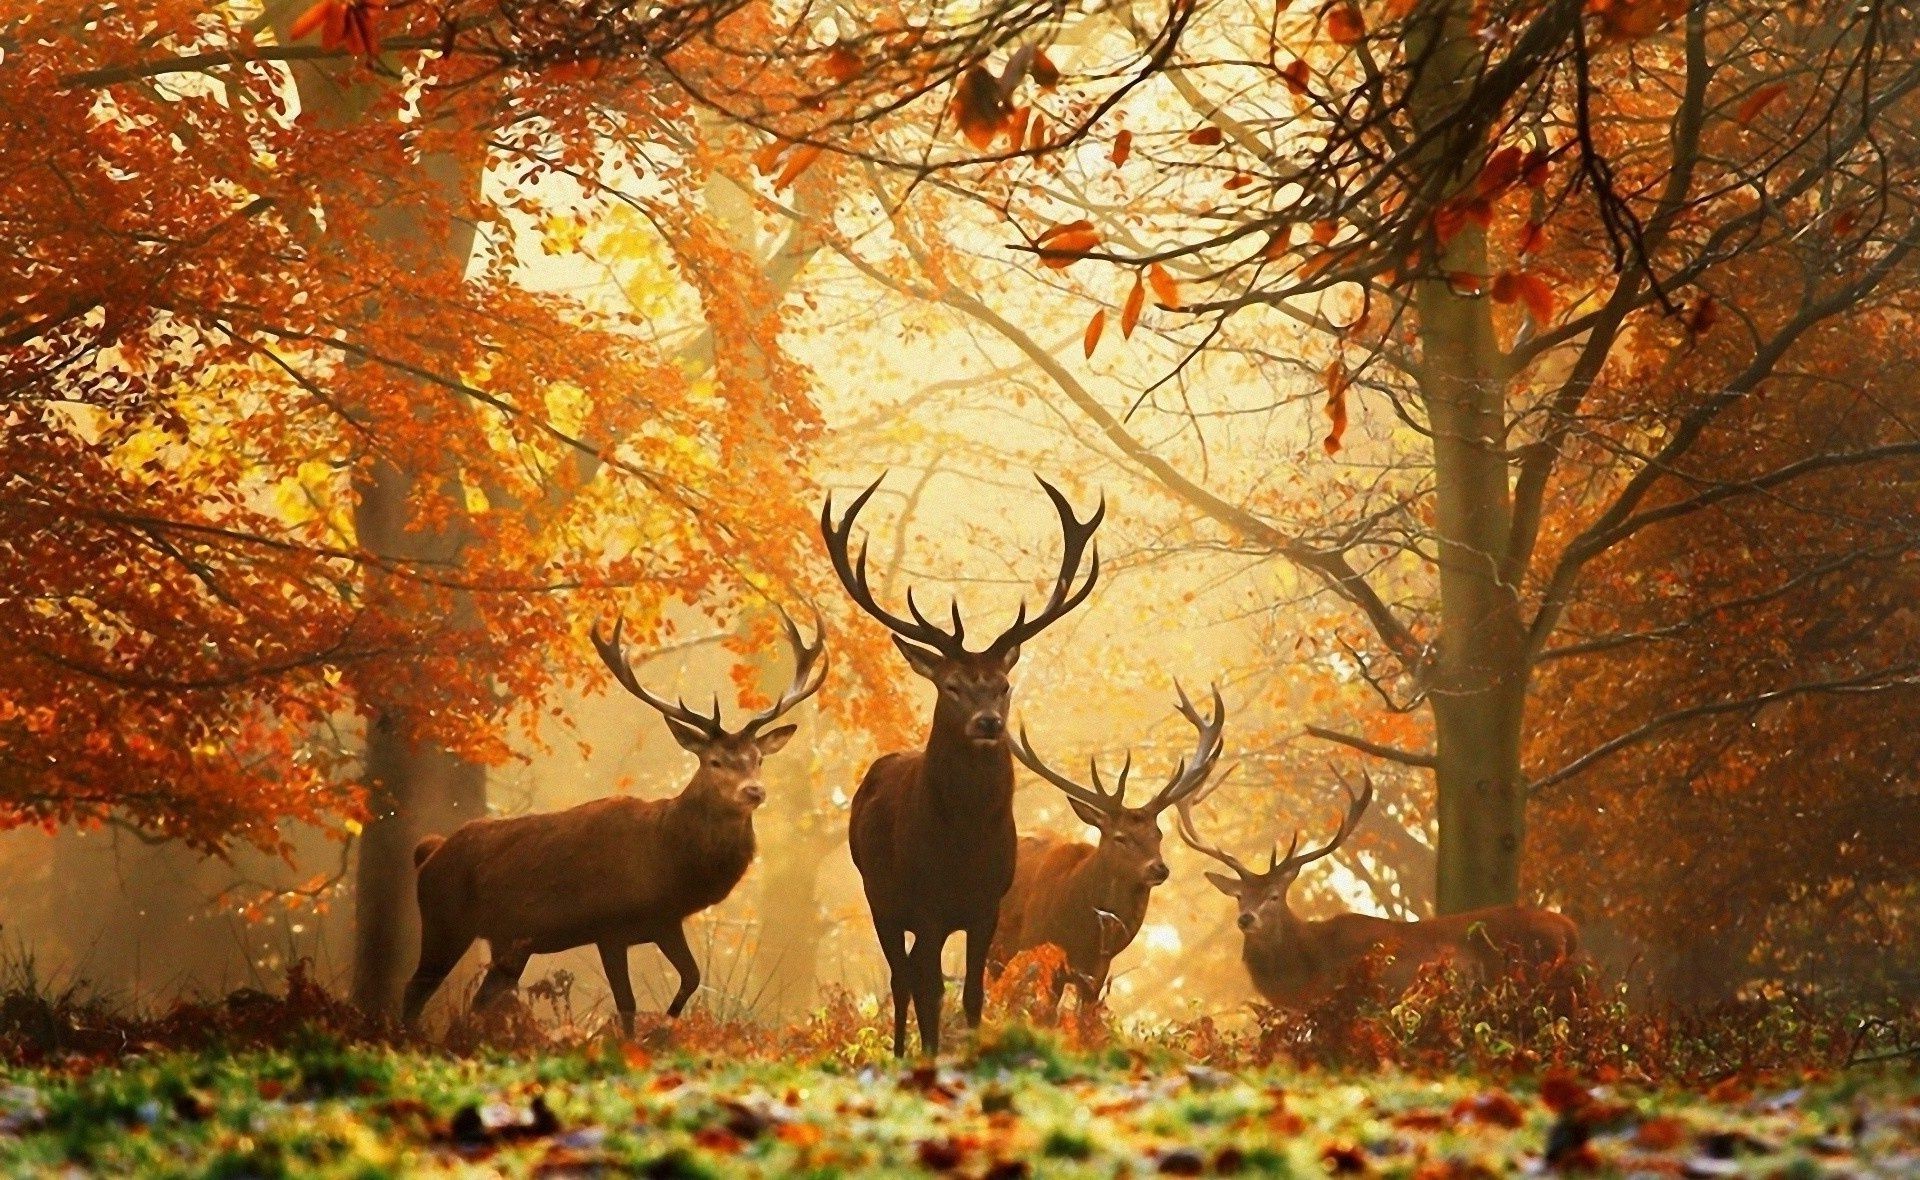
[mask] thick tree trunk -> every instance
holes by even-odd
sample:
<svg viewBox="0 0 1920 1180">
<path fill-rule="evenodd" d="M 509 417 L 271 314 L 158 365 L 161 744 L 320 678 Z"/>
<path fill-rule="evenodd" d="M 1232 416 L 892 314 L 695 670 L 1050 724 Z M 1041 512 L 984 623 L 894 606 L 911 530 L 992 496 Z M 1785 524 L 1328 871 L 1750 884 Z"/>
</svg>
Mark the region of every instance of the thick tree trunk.
<svg viewBox="0 0 1920 1180">
<path fill-rule="evenodd" d="M 1437 659 L 1429 684 L 1436 737 L 1439 836 L 1437 906 L 1442 915 L 1517 900 L 1525 801 L 1519 758 L 1527 679 L 1524 633 L 1516 587 L 1502 582 L 1500 573 L 1510 534 L 1512 503 L 1505 449 L 1506 381 L 1485 287 L 1489 280 L 1485 230 L 1469 222 L 1450 239 L 1437 260 L 1439 273 L 1416 284 L 1422 393 L 1433 432 L 1441 617 Z M 1465 3 L 1437 12 L 1422 30 L 1434 51 L 1412 95 L 1414 118 L 1425 127 L 1440 128 L 1454 112 L 1459 79 L 1475 76 L 1482 64 Z M 1448 134 L 1430 144 L 1423 164 L 1445 182 L 1436 190 L 1449 196 L 1473 181 L 1485 151 L 1484 135 Z"/>
</svg>

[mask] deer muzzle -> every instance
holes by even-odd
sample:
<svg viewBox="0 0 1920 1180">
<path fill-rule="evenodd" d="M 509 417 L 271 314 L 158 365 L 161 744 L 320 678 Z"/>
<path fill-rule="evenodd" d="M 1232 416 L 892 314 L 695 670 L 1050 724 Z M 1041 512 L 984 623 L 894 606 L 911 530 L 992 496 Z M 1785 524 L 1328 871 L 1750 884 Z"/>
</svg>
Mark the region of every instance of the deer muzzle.
<svg viewBox="0 0 1920 1180">
<path fill-rule="evenodd" d="M 742 801 L 750 806 L 758 808 L 766 799 L 766 791 L 759 783 L 749 783 L 740 788 L 739 795 Z"/>
<path fill-rule="evenodd" d="M 1156 860 L 1147 865 L 1144 871 L 1144 879 L 1149 886 L 1156 886 L 1165 882 L 1170 877 L 1170 870 L 1164 862 Z"/>
<path fill-rule="evenodd" d="M 994 712 L 984 712 L 975 715 L 969 722 L 966 731 L 968 738 L 980 742 L 996 742 L 1001 739 L 1005 732 L 1005 721 L 999 714 Z"/>
<path fill-rule="evenodd" d="M 1252 930 L 1257 923 L 1257 918 L 1252 912 L 1242 912 L 1238 917 L 1237 922 L 1238 928 L 1244 932 Z"/>
</svg>

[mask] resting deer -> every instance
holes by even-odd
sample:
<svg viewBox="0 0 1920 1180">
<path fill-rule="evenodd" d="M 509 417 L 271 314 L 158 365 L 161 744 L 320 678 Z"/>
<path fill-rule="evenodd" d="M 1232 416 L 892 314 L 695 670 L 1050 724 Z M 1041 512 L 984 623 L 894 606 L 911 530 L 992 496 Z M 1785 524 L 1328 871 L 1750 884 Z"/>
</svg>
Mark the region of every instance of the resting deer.
<svg viewBox="0 0 1920 1180">
<path fill-rule="evenodd" d="M 1033 751 L 1023 728 L 1012 752 L 1027 768 L 1063 792 L 1077 816 L 1100 831 L 1097 846 L 1057 836 L 1031 836 L 1020 839 L 1013 885 L 1001 903 L 999 928 L 988 959 L 996 974 L 1018 953 L 1051 943 L 1064 953 L 1067 971 L 1055 974 L 1047 1006 L 1054 1011 L 1070 978 L 1085 1012 L 1103 995 L 1113 958 L 1130 944 L 1143 924 L 1152 890 L 1170 875 L 1161 853 L 1160 813 L 1203 787 L 1221 752 L 1225 712 L 1218 690 L 1213 691 L 1211 718 L 1203 718 L 1181 690 L 1178 709 L 1198 732 L 1194 753 L 1180 760 L 1165 785 L 1141 807 L 1127 807 L 1124 800 L 1131 755 L 1122 766 L 1112 792 L 1107 791 L 1096 762 L 1089 761 L 1091 788 L 1053 770 Z"/>
<path fill-rule="evenodd" d="M 1351 835 L 1374 796 L 1370 779 L 1357 795 L 1349 789 L 1349 807 L 1331 842 L 1320 848 L 1298 853 L 1300 837 L 1297 832 L 1284 858 L 1275 847 L 1267 872 L 1255 872 L 1228 853 L 1198 837 L 1190 809 L 1207 793 L 1189 797 L 1178 805 L 1179 829 L 1187 845 L 1233 869 L 1234 876 L 1208 871 L 1207 879 L 1239 904 L 1238 925 L 1243 934 L 1243 959 L 1256 990 L 1272 1005 L 1297 1008 L 1309 1006 L 1349 978 L 1360 961 L 1377 952 L 1386 958 L 1384 981 L 1394 995 L 1405 991 L 1422 965 L 1450 960 L 1484 981 L 1515 964 L 1536 968 L 1565 961 L 1578 953 L 1578 929 L 1571 920 L 1556 912 L 1520 905 L 1492 907 L 1423 921 L 1399 921 L 1347 912 L 1322 920 L 1301 919 L 1291 908 L 1287 893 L 1303 867 L 1332 853 Z"/>
<path fill-rule="evenodd" d="M 908 1004 L 917 1012 L 922 1053 L 937 1055 L 942 994 L 941 953 L 953 932 L 967 936 L 963 1004 L 969 1027 L 977 1027 L 982 1013 L 987 953 L 996 929 L 1000 900 L 1012 882 L 1017 852 L 1012 800 L 1014 780 L 1005 722 L 1010 696 L 1010 676 L 1022 645 L 1086 600 L 1099 576 L 1097 548 L 1084 580 L 1075 588 L 1089 541 L 1104 515 L 1104 504 L 1082 523 L 1058 489 L 1040 480 L 1059 516 L 1065 540 L 1053 592 L 1037 616 L 1029 620 L 1024 602 L 1013 625 L 981 652 L 967 652 L 959 607 L 953 604 L 951 632 L 927 621 L 908 592 L 909 619 L 893 615 L 876 603 L 868 583 L 865 544 L 855 561 L 848 554 L 852 524 L 881 482 L 877 480 L 851 503 L 839 527 L 833 524 L 831 498 L 822 509 L 821 528 L 833 566 L 855 603 L 891 630 L 894 642 L 915 672 L 935 684 L 938 696 L 924 750 L 886 754 L 871 765 L 852 799 L 848 839 L 890 973 L 895 1023 L 894 1052 L 905 1055 Z"/>
<path fill-rule="evenodd" d="M 681 793 L 668 799 L 604 798 L 554 813 L 469 821 L 447 837 L 429 836 L 415 848 L 422 933 L 420 963 L 406 990 L 403 1016 L 409 1026 L 475 938 L 486 939 L 494 957 L 473 1004 L 476 1010 L 515 990 L 531 954 L 554 953 L 590 943 L 597 946 L 624 1032 L 632 1035 L 635 1009 L 627 959 L 630 945 L 654 943 L 677 972 L 681 983 L 666 1013 L 676 1018 L 699 984 L 700 972 L 683 932 L 684 919 L 727 898 L 755 855 L 753 813 L 766 797 L 757 775 L 764 758 L 784 746 L 797 727 L 765 728 L 820 688 L 825 679 L 824 632 L 816 611 L 814 645 L 808 646 L 784 611 L 781 618 L 796 662 L 792 684 L 774 704 L 734 732 L 723 728 L 717 696 L 711 716 L 656 696 L 640 684 L 622 652 L 620 622 L 608 638 L 594 630 L 594 645 L 619 684 L 662 715 L 675 740 L 700 761 Z"/>
</svg>

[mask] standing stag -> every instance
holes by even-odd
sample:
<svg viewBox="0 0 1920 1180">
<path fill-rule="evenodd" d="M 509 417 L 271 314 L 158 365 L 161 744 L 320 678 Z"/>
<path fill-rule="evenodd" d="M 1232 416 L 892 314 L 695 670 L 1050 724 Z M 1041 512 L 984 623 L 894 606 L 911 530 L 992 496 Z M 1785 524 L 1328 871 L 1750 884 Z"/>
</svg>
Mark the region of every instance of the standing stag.
<svg viewBox="0 0 1920 1180">
<path fill-rule="evenodd" d="M 1104 515 L 1104 501 L 1086 522 L 1079 521 L 1062 493 L 1040 479 L 1059 516 L 1065 541 L 1053 592 L 1038 615 L 1029 621 L 1024 601 L 1013 625 L 982 652 L 968 652 L 957 601 L 953 606 L 950 633 L 926 620 L 908 591 L 909 620 L 891 614 L 876 603 L 868 583 L 866 546 L 850 561 L 850 537 L 855 518 L 881 483 L 878 479 L 851 503 L 839 527 L 833 525 L 831 497 L 823 508 L 820 527 L 835 570 L 854 601 L 893 633 L 894 642 L 915 672 L 933 683 L 939 693 L 924 750 L 885 754 L 869 768 L 851 803 L 849 842 L 890 972 L 897 1056 L 905 1054 L 908 1005 L 917 1010 L 922 1052 L 937 1055 L 942 994 L 941 953 L 953 932 L 967 935 L 963 1004 L 969 1027 L 978 1027 L 984 1000 L 984 970 L 997 924 L 1000 900 L 1014 879 L 1016 836 L 1012 807 L 1014 778 L 1006 731 L 1011 672 L 1022 645 L 1084 601 L 1099 578 L 1097 546 L 1084 581 L 1075 589 L 1088 544 Z"/>
<path fill-rule="evenodd" d="M 681 982 L 666 1014 L 676 1018 L 698 985 L 701 974 L 683 933 L 684 919 L 727 898 L 755 856 L 753 813 L 766 797 L 758 776 L 763 757 L 779 750 L 796 731 L 793 724 L 764 728 L 821 688 L 825 678 L 824 629 L 815 611 L 815 643 L 809 647 L 784 611 L 781 618 L 796 662 L 792 684 L 772 706 L 732 733 L 723 727 L 717 695 L 711 716 L 655 696 L 640 684 L 622 652 L 620 622 L 609 637 L 593 631 L 594 646 L 621 686 L 662 714 L 675 740 L 700 761 L 682 792 L 668 799 L 604 798 L 554 813 L 467 822 L 448 837 L 428 836 L 415 849 L 423 937 L 419 965 L 405 993 L 404 1018 L 409 1025 L 475 938 L 487 940 L 493 959 L 473 1004 L 476 1010 L 516 988 L 530 956 L 596 944 L 625 1033 L 632 1035 L 635 1007 L 628 966 L 628 947 L 653 942 L 677 971 Z"/>
<path fill-rule="evenodd" d="M 1168 878 L 1169 870 L 1161 855 L 1160 813 L 1202 788 L 1221 754 L 1225 711 L 1217 687 L 1213 693 L 1211 718 L 1203 718 L 1181 690 L 1178 709 L 1198 732 L 1194 753 L 1180 760 L 1164 787 L 1141 807 L 1127 807 L 1124 801 L 1131 754 L 1123 764 L 1112 792 L 1106 790 L 1096 762 L 1089 760 L 1091 788 L 1049 768 L 1032 749 L 1023 729 L 1012 751 L 1025 766 L 1064 793 L 1077 816 L 1100 831 L 1097 846 L 1052 835 L 1021 838 L 1014 882 L 1001 904 L 999 929 L 988 957 L 997 974 L 1018 953 L 1051 943 L 1064 953 L 1067 971 L 1055 974 L 1047 1009 L 1055 1010 L 1070 977 L 1084 1013 L 1103 994 L 1113 958 L 1133 941 L 1143 923 L 1152 890 Z"/>
<path fill-rule="evenodd" d="M 1178 804 L 1179 829 L 1187 845 L 1233 869 L 1234 877 L 1208 871 L 1206 878 L 1239 904 L 1238 926 L 1243 933 L 1243 959 L 1257 992 L 1272 1005 L 1299 1008 L 1313 1004 L 1349 978 L 1362 960 L 1379 952 L 1385 960 L 1383 981 L 1395 995 L 1405 991 L 1421 967 L 1432 962 L 1450 961 L 1484 982 L 1515 965 L 1536 969 L 1570 960 L 1578 951 L 1578 929 L 1570 919 L 1556 912 L 1522 905 L 1492 907 L 1423 921 L 1400 921 L 1348 912 L 1322 920 L 1301 919 L 1292 909 L 1287 894 L 1303 866 L 1332 854 L 1351 835 L 1374 796 L 1371 781 L 1366 779 L 1358 795 L 1348 789 L 1349 809 L 1330 843 L 1318 849 L 1297 853 L 1300 837 L 1297 831 L 1284 858 L 1275 847 L 1267 872 L 1257 873 L 1223 850 L 1200 839 L 1190 809 L 1206 795 L 1192 796 Z"/>
</svg>

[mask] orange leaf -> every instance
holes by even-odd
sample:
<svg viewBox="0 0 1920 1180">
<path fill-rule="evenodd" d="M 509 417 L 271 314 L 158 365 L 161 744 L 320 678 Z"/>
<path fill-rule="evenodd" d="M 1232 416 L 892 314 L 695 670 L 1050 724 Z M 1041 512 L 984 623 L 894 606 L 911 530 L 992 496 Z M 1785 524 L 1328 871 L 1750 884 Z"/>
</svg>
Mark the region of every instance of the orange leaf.
<svg viewBox="0 0 1920 1180">
<path fill-rule="evenodd" d="M 1310 70 L 1305 60 L 1296 58 L 1282 71 L 1281 76 L 1290 92 L 1297 96 L 1307 94 L 1310 75 Z"/>
<path fill-rule="evenodd" d="M 1124 165 L 1130 156 L 1133 133 L 1129 130 L 1122 130 L 1116 135 L 1110 157 L 1111 162 L 1117 167 Z"/>
<path fill-rule="evenodd" d="M 764 175 L 769 174 L 777 164 L 780 157 L 790 146 L 787 142 L 776 138 L 770 141 L 751 156 L 752 165 L 757 173 Z"/>
<path fill-rule="evenodd" d="M 1008 118 L 1006 129 L 1006 136 L 1010 146 L 1010 150 L 1017 151 L 1022 148 L 1030 113 L 1029 108 L 1022 107 L 1013 109 Z"/>
<path fill-rule="evenodd" d="M 342 0 L 320 0 L 302 12 L 289 26 L 288 39 L 294 41 L 302 39 L 321 29 L 328 21 L 333 9 L 341 4 Z"/>
<path fill-rule="evenodd" d="M 1182 307 L 1177 284 L 1158 262 L 1148 266 L 1147 280 L 1152 289 L 1159 306 L 1171 310 L 1176 310 Z"/>
<path fill-rule="evenodd" d="M 1545 243 L 1545 229 L 1539 221 L 1528 220 L 1521 228 L 1516 248 L 1517 252 L 1522 255 L 1537 252 Z"/>
<path fill-rule="evenodd" d="M 1085 231 L 1090 231 L 1094 228 L 1092 221 L 1084 218 L 1070 222 L 1057 224 L 1042 232 L 1036 239 L 1036 244 L 1045 245 L 1057 237 L 1069 234 L 1075 234 Z"/>
<path fill-rule="evenodd" d="M 996 78 L 982 66 L 976 65 L 966 71 L 957 84 L 951 110 L 958 128 L 973 147 L 983 150 L 990 146 L 1004 125 L 1008 112 Z"/>
<path fill-rule="evenodd" d="M 1061 269 L 1082 258 L 1101 243 L 1097 232 L 1091 229 L 1074 229 L 1058 233 L 1050 237 L 1038 252 L 1042 264 L 1051 269 Z"/>
<path fill-rule="evenodd" d="M 1757 89 L 1740 104 L 1735 115 L 1736 122 L 1743 126 L 1750 124 L 1764 109 L 1785 92 L 1788 86 L 1783 82 L 1775 82 Z"/>
<path fill-rule="evenodd" d="M 1237 190 L 1252 183 L 1252 177 L 1244 173 L 1237 173 L 1224 182 L 1223 187 L 1229 191 Z"/>
<path fill-rule="evenodd" d="M 824 67 L 829 77 L 835 82 L 843 85 L 857 79 L 864 71 L 864 63 L 854 51 L 842 45 L 836 45 L 827 54 L 824 61 Z"/>
<path fill-rule="evenodd" d="M 795 147 L 775 180 L 774 189 L 776 193 L 784 191 L 811 165 L 823 150 L 819 146 L 803 144 Z"/>
<path fill-rule="evenodd" d="M 1219 145 L 1223 140 L 1223 133 L 1219 127 L 1210 125 L 1192 131 L 1187 138 L 1190 143 L 1201 146 L 1212 146 Z"/>
<path fill-rule="evenodd" d="M 1097 310 L 1091 318 L 1084 332 L 1083 341 L 1084 354 L 1089 360 L 1094 353 L 1102 336 L 1106 320 L 1106 310 L 1102 308 Z"/>
<path fill-rule="evenodd" d="M 1331 244 L 1338 232 L 1338 225 L 1334 220 L 1324 219 L 1313 222 L 1312 231 L 1312 238 L 1314 242 L 1323 245 Z"/>
<path fill-rule="evenodd" d="M 1487 160 L 1477 180 L 1477 190 L 1481 197 L 1493 197 L 1508 188 L 1520 175 L 1523 164 L 1523 154 L 1518 147 L 1509 145 L 1497 151 Z"/>
<path fill-rule="evenodd" d="M 1638 39 L 1651 35 L 1685 13 L 1689 0 L 1609 0 L 1605 3 L 1589 4 L 1591 8 L 1599 13 L 1605 30 L 1611 35 L 1631 39 Z"/>
<path fill-rule="evenodd" d="M 804 1148 L 816 1146 L 823 1141 L 825 1133 L 818 1124 L 798 1122 L 780 1123 L 776 1130 L 776 1137 L 783 1142 L 793 1146 Z"/>
<path fill-rule="evenodd" d="M 1043 90 L 1053 90 L 1060 81 L 1060 72 L 1043 49 L 1035 49 L 1029 64 L 1029 74 Z"/>
<path fill-rule="evenodd" d="M 1130 338 L 1132 333 L 1138 322 L 1144 306 L 1145 290 L 1140 274 L 1136 273 L 1133 285 L 1127 297 L 1122 310 L 1121 325 L 1124 338 Z"/>
<path fill-rule="evenodd" d="M 1324 375 L 1327 388 L 1327 398 L 1326 409 L 1330 420 L 1329 431 L 1323 442 L 1323 447 L 1329 455 L 1339 452 L 1348 420 L 1346 395 L 1350 381 L 1344 362 L 1337 358 L 1328 364 Z"/>
<path fill-rule="evenodd" d="M 1544 326 L 1551 320 L 1555 307 L 1555 298 L 1551 286 L 1538 274 L 1523 272 L 1518 275 L 1517 296 L 1527 309 L 1529 315 L 1537 326 Z"/>
<path fill-rule="evenodd" d="M 1292 225 L 1284 225 L 1280 228 L 1270 232 L 1268 240 L 1259 253 L 1260 258 L 1270 261 L 1278 258 L 1286 253 L 1292 246 Z"/>
<path fill-rule="evenodd" d="M 1046 145 L 1048 141 L 1044 119 L 1038 111 L 1033 111 L 1030 116 L 1028 124 L 1028 149 L 1038 149 Z"/>
<path fill-rule="evenodd" d="M 1328 35 L 1337 45 L 1355 45 L 1364 40 L 1366 33 L 1364 21 L 1358 9 L 1350 3 L 1341 2 L 1332 7 L 1324 14 Z"/>
</svg>

